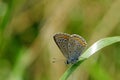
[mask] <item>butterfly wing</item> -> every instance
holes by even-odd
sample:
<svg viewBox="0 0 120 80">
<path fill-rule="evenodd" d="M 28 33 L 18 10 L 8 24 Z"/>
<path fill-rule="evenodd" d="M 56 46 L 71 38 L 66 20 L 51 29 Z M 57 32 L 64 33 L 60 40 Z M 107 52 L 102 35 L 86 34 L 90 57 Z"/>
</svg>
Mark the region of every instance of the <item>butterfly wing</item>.
<svg viewBox="0 0 120 80">
<path fill-rule="evenodd" d="M 69 34 L 63 33 L 58 33 L 53 36 L 55 42 L 65 57 L 68 58 L 69 54 L 68 56 L 68 43 L 70 36 Z"/>
<path fill-rule="evenodd" d="M 75 34 L 74 34 L 72 35 L 71 35 L 70 39 L 69 37 L 68 48 L 69 58 L 70 62 L 78 59 L 78 57 L 79 57 L 86 46 L 87 44 L 85 40 L 83 40 L 85 39 L 80 36 Z"/>
</svg>

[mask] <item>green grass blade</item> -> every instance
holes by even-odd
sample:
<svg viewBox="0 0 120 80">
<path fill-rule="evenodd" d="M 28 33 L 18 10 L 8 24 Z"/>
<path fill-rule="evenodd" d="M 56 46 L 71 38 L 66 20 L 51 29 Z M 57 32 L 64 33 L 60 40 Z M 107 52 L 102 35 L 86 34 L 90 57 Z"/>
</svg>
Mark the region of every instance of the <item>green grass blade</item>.
<svg viewBox="0 0 120 80">
<path fill-rule="evenodd" d="M 102 39 L 93 44 L 92 46 L 85 51 L 83 55 L 80 56 L 83 58 L 88 58 L 93 54 L 99 50 L 103 48 L 112 44 L 120 41 L 120 36 L 116 36 L 118 37 L 110 37 Z"/>
<path fill-rule="evenodd" d="M 81 63 L 92 55 L 96 52 L 105 47 L 117 42 L 120 42 L 120 36 L 115 36 L 117 37 L 110 37 L 102 39 L 96 42 L 84 52 L 81 56 L 83 58 L 80 58 L 78 62 L 75 64 L 73 64 L 69 69 L 68 67 L 68 71 L 67 69 L 64 74 L 62 76 L 60 80 L 66 80 L 70 75 Z"/>
</svg>

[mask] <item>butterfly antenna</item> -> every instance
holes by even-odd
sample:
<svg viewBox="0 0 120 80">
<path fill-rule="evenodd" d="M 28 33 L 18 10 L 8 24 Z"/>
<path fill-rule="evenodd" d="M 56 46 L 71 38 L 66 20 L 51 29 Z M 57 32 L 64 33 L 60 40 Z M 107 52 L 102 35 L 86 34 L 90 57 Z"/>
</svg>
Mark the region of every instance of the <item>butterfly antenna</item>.
<svg viewBox="0 0 120 80">
<path fill-rule="evenodd" d="M 65 59 L 63 59 L 51 58 L 53 59 L 52 62 L 53 63 L 63 61 L 65 61 Z"/>
</svg>

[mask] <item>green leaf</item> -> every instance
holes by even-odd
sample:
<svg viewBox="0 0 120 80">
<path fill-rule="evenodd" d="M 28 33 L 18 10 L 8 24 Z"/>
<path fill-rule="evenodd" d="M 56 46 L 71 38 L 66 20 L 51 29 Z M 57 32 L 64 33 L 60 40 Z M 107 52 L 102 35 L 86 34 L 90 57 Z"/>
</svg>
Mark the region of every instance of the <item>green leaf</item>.
<svg viewBox="0 0 120 80">
<path fill-rule="evenodd" d="M 79 61 L 71 66 L 71 67 L 67 69 L 69 70 L 66 70 L 64 74 L 62 76 L 60 80 L 65 80 L 71 75 L 69 74 L 73 74 L 72 73 L 81 63 L 92 55 L 96 52 L 105 47 L 117 42 L 120 42 L 120 36 L 115 36 L 117 37 L 110 37 L 102 39 L 96 42 L 84 52 L 81 56 L 81 58 L 79 58 Z"/>
</svg>

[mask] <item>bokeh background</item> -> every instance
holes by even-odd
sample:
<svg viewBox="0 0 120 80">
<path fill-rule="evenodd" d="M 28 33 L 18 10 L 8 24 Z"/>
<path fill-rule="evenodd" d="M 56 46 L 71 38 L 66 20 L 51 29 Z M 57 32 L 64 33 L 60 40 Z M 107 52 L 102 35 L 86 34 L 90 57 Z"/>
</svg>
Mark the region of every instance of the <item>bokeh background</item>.
<svg viewBox="0 0 120 80">
<path fill-rule="evenodd" d="M 65 58 L 60 51 L 55 43 L 53 39 L 54 34 L 59 32 L 63 32 L 71 34 L 78 34 L 84 37 L 87 41 L 88 45 L 86 49 L 96 41 L 105 37 L 114 36 L 120 36 L 120 0 L 0 0 L 0 80 L 58 80 L 69 66 L 64 63 Z M 82 63 L 74 72 L 69 78 L 68 80 L 120 80 L 120 43 L 116 43 L 101 50 Z M 52 63 L 55 57 L 56 62 Z"/>
</svg>

